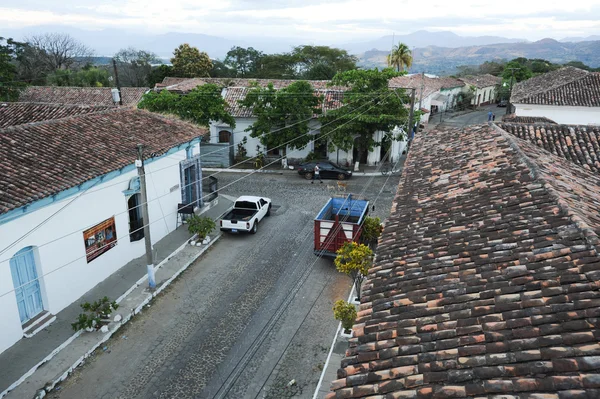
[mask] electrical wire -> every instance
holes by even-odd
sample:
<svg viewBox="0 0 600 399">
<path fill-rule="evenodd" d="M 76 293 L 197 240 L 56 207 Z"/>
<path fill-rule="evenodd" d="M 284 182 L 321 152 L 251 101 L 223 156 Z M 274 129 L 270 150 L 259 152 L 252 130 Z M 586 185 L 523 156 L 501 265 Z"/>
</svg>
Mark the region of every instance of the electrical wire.
<svg viewBox="0 0 600 399">
<path fill-rule="evenodd" d="M 31 283 L 31 282 L 36 281 L 72 264 L 77 261 L 87 257 L 90 254 L 86 254 L 52 270 L 18 287 L 16 287 L 0 295 L 0 298 L 9 294 Z M 283 158 L 281 157 L 259 169 L 255 170 L 248 174 L 220 188 L 217 192 L 222 190 L 252 175 Z M 130 232 L 130 234 L 134 233 L 163 219 L 163 217 L 152 222 L 149 222 L 136 230 Z M 165 217 L 171 215 L 178 213 L 182 209 L 196 202 L 195 200 L 179 208 L 174 212 L 165 215 Z M 322 137 L 331 134 L 336 130 L 363 114 L 359 114 L 350 120 L 332 130 L 332 131 Z M 129 238 L 129 234 L 128 236 L 119 238 L 113 242 L 115 243 L 125 238 Z M 114 216 L 124 213 L 129 212 L 129 210 L 113 215 Z M 91 254 L 102 249 L 102 247 L 91 252 Z M 7 260 L 0 261 L 0 263 L 8 261 L 11 259 L 5 259 Z M 162 197 L 162 196 L 155 198 L 155 200 Z M 57 241 L 55 239 L 51 242 Z M 363 111 L 364 114 L 367 111 Z M 79 233 L 81 230 L 77 230 Z M 71 233 L 70 235 L 75 233 Z M 33 249 L 29 251 L 35 250 Z"/>
</svg>

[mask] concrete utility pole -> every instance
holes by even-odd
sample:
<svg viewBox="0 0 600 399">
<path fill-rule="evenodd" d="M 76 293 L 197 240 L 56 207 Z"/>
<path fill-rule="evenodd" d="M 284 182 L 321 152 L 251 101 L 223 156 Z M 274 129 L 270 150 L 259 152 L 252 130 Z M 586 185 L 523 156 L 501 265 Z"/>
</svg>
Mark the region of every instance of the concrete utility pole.
<svg viewBox="0 0 600 399">
<path fill-rule="evenodd" d="M 410 140 L 413 132 L 415 122 L 414 121 L 414 113 L 415 99 L 416 89 L 412 87 L 411 92 L 411 103 L 410 107 L 409 116 L 408 135 L 407 140 Z"/>
<path fill-rule="evenodd" d="M 151 239 L 150 232 L 150 226 L 146 185 L 144 164 L 143 159 L 143 145 L 138 143 L 137 148 L 138 158 L 135 163 L 140 181 L 141 202 L 144 227 L 144 235 L 146 254 L 147 272 L 148 274 L 149 288 L 153 290 L 156 287 Z"/>
<path fill-rule="evenodd" d="M 122 95 L 119 80 L 117 68 L 116 61 L 113 57 L 113 65 L 115 77 L 116 86 L 118 91 L 119 97 L 119 105 L 123 105 L 122 99 Z"/>
<path fill-rule="evenodd" d="M 514 71 L 516 70 L 520 70 L 520 68 L 509 68 L 511 71 L 511 77 L 509 93 L 509 97 L 507 103 L 506 112 L 505 114 L 507 115 L 511 113 L 512 103 L 511 105 L 510 99 L 512 95 L 512 91 L 514 76 Z"/>
</svg>

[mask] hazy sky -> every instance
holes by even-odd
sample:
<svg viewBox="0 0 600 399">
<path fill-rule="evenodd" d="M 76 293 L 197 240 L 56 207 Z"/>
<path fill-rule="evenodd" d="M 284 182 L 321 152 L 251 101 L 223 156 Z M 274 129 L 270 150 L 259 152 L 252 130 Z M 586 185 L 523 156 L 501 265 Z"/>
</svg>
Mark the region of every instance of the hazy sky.
<svg viewBox="0 0 600 399">
<path fill-rule="evenodd" d="M 546 37 L 561 38 L 569 36 L 600 35 L 600 0 L 557 1 L 553 0 L 502 0 L 494 2 L 475 0 L 336 0 L 330 2 L 310 0 L 51 0 L 0 0 L 0 26 L 12 29 L 41 25 L 63 25 L 86 29 L 99 29 L 115 27 L 149 33 L 163 33 L 171 31 L 201 33 L 231 38 L 254 37 L 300 37 L 318 42 L 338 42 L 347 40 L 370 39 L 394 33 L 402 34 L 421 29 L 434 30 L 450 30 L 463 36 L 496 35 L 534 40 Z"/>
</svg>

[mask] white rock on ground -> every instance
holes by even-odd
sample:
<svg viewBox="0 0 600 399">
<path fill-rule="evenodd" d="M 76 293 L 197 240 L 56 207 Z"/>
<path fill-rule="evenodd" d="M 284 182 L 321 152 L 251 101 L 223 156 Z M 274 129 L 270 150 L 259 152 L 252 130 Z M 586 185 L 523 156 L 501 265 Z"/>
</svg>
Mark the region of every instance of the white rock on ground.
<svg viewBox="0 0 600 399">
<path fill-rule="evenodd" d="M 122 320 L 122 316 L 119 314 L 117 314 L 114 318 L 114 322 L 120 322 Z"/>
<path fill-rule="evenodd" d="M 100 331 L 103 333 L 108 333 L 109 331 L 109 330 L 108 326 L 105 325 L 101 327 Z"/>
</svg>

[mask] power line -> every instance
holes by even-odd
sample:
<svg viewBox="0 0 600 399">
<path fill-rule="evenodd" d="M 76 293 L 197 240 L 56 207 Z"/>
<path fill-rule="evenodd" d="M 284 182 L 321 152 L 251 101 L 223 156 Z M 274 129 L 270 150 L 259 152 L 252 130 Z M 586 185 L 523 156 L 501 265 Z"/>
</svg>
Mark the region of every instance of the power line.
<svg viewBox="0 0 600 399">
<path fill-rule="evenodd" d="M 4 253 L 9 249 L 16 243 L 21 241 L 38 228 L 52 218 L 55 214 L 51 215 L 40 224 L 19 238 L 17 241 L 10 245 L 0 252 L 0 255 Z M 312 132 L 316 131 L 318 129 L 312 129 L 306 133 L 300 136 L 290 140 L 285 143 L 273 148 L 274 149 L 286 146 L 290 143 L 297 140 L 306 135 L 308 135 Z M 221 171 L 218 171 L 209 176 L 203 178 L 198 182 L 192 182 L 187 185 L 182 186 L 183 189 L 191 185 L 200 183 L 208 178 L 217 174 L 222 173 Z M 121 184 L 127 180 L 131 179 L 126 179 L 101 188 L 97 190 L 92 191 L 89 193 L 95 192 Z M 175 166 L 179 166 L 179 162 L 156 170 L 150 173 L 155 173 L 162 170 Z M 67 236 L 80 232 L 82 230 L 76 230 L 57 239 L 51 241 L 48 243 L 54 242 Z M 146 202 L 149 203 L 158 200 L 163 197 L 171 194 L 170 192 Z M 245 160 L 226 168 L 229 169 L 246 162 L 248 160 Z M 319 129 L 323 127 L 338 121 L 341 117 L 321 126 Z M 129 212 L 130 208 L 126 211 L 124 211 L 112 216 L 117 216 Z M 146 203 L 140 203 L 135 207 L 130 209 L 136 209 Z M 356 108 L 351 112 L 353 112 L 364 106 L 368 104 L 367 103 Z M 222 150 L 224 149 L 219 150 L 204 154 L 205 156 Z M 284 128 L 270 132 L 266 134 L 274 133 L 281 130 L 286 128 Z M 36 246 L 39 248 L 49 243 Z M 0 262 L 1 263 L 5 262 L 11 259 L 6 259 Z M 257 158 L 258 156 L 250 157 L 249 159 Z M 93 227 L 95 225 L 90 225 L 85 228 Z M 61 210 L 70 204 L 70 202 L 61 209 Z M 85 191 L 79 195 L 81 196 L 85 194 Z M 276 161 L 284 158 L 283 156 Z M 315 141 L 319 139 L 316 137 Z M 325 135 L 331 134 L 331 132 Z M 148 176 L 148 173 L 144 174 Z M 33 250 L 29 250 L 30 253 Z M 199 155 L 201 157 L 204 155 Z M 370 101 L 373 102 L 374 100 Z M 230 146 L 226 147 L 229 148 Z"/>
<path fill-rule="evenodd" d="M 39 276 L 23 285 L 12 289 L 2 294 L 0 294 L 0 298 L 8 294 L 29 284 L 33 281 L 37 281 L 42 278 L 75 262 L 88 256 L 90 254 L 86 254 L 73 260 L 46 273 L 41 276 Z M 218 192 L 248 177 L 254 174 L 268 166 L 277 162 L 284 157 L 281 157 L 266 165 L 261 168 L 254 171 L 228 184 L 216 191 Z M 134 233 L 148 226 L 161 220 L 163 218 L 150 222 L 149 222 L 129 234 Z M 165 215 L 166 216 L 172 215 L 178 213 L 182 209 L 191 204 L 195 203 L 195 200 L 177 209 L 176 211 L 169 214 Z M 341 125 L 327 134 L 328 135 L 332 133 L 337 129 L 349 122 L 345 122 Z M 130 211 L 128 210 L 123 212 L 113 215 L 113 217 Z M 121 237 L 113 242 L 118 242 L 126 237 Z M 76 232 L 68 234 L 69 236 L 82 230 L 77 230 Z M 93 253 L 101 249 L 100 248 L 90 252 Z M 0 263 L 5 262 L 11 259 L 7 259 L 5 260 L 0 262 Z M 358 114 L 355 118 L 357 118 L 362 114 Z M 39 245 L 38 248 L 42 246 L 47 244 Z M 162 197 L 161 196 L 154 199 L 155 200 Z M 125 236 L 129 238 L 129 235 Z M 366 111 L 363 111 L 364 114 Z M 369 109 L 373 107 L 371 106 Z M 64 236 L 60 238 L 64 238 Z M 57 240 L 53 240 L 53 242 Z"/>
</svg>

